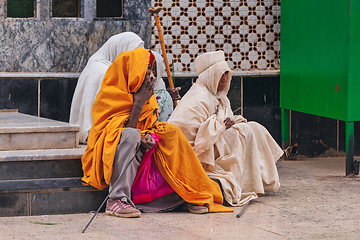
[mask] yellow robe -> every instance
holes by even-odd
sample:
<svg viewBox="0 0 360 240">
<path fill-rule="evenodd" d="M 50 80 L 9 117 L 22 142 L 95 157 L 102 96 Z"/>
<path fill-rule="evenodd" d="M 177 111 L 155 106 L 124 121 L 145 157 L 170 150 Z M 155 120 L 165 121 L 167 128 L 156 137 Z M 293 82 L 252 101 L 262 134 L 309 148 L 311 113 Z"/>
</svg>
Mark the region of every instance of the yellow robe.
<svg viewBox="0 0 360 240">
<path fill-rule="evenodd" d="M 146 49 L 139 48 L 132 51 L 125 52 L 119 55 L 106 72 L 101 88 L 96 98 L 92 109 L 93 125 L 89 134 L 87 147 L 82 158 L 84 176 L 82 180 L 96 188 L 103 189 L 109 185 L 113 169 L 113 160 L 123 127 L 129 117 L 133 104 L 133 94 L 139 89 L 145 76 L 148 64 L 152 62 L 152 54 Z M 228 212 L 233 210 L 222 205 L 223 197 L 219 186 L 208 177 L 187 140 L 178 127 L 164 122 L 157 122 L 158 110 L 155 94 L 144 104 L 137 128 L 143 135 L 147 132 L 152 132 L 160 136 L 159 142 L 154 152 L 154 159 L 161 174 L 169 184 L 185 201 L 199 205 L 207 205 L 210 212 Z"/>
</svg>

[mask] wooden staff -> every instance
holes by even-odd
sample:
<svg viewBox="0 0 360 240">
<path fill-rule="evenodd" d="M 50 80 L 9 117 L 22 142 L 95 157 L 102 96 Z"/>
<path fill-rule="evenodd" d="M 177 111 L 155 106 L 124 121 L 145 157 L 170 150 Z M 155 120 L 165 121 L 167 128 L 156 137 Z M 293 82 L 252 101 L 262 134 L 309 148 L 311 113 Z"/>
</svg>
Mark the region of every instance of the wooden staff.
<svg viewBox="0 0 360 240">
<path fill-rule="evenodd" d="M 155 9 L 152 7 L 147 10 L 153 15 L 153 16 L 155 20 L 159 36 L 160 43 L 162 51 L 162 56 L 163 54 L 164 61 L 166 68 L 167 75 L 170 88 L 174 88 L 174 85 L 172 79 L 170 68 L 167 56 L 166 51 L 162 29 L 160 20 L 159 15 L 158 13 L 165 8 L 161 7 L 157 7 L 159 8 Z M 174 100 L 174 105 L 177 106 L 177 102 L 178 101 Z"/>
</svg>

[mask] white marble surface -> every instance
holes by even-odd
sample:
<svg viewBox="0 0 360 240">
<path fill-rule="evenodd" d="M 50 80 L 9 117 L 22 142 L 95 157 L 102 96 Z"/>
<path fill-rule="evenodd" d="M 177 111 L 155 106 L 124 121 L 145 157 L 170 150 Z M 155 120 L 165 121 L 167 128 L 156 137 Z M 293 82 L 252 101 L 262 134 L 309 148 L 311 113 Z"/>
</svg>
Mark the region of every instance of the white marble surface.
<svg viewBox="0 0 360 240">
<path fill-rule="evenodd" d="M 79 145 L 79 126 L 75 125 L 70 125 L 69 123 L 52 120 L 15 112 L 0 112 L 0 151 L 25 150 L 48 149 L 54 149 L 77 148 Z"/>
<path fill-rule="evenodd" d="M 18 161 L 44 160 L 57 160 L 62 159 L 60 160 L 73 159 L 80 159 L 82 156 L 86 148 L 86 145 L 81 145 L 77 148 L 63 149 L 50 149 L 32 150 L 28 150 L 6 151 L 0 151 L 0 162 L 13 161 L 13 162 Z"/>
<path fill-rule="evenodd" d="M 29 115 L 16 112 L 0 112 L 0 133 L 14 133 L 37 132 L 75 132 L 80 130 L 79 126 L 75 125 L 71 125 L 68 123 Z"/>
</svg>

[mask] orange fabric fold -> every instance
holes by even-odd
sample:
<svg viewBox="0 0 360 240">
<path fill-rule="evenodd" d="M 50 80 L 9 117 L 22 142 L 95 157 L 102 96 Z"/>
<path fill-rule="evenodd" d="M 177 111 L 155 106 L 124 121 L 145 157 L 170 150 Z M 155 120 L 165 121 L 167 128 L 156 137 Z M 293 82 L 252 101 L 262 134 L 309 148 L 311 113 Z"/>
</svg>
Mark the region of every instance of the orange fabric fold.
<svg viewBox="0 0 360 240">
<path fill-rule="evenodd" d="M 152 53 L 145 49 L 139 48 L 132 51 L 124 52 L 118 56 L 106 72 L 101 88 L 94 102 L 92 110 L 93 125 L 90 131 L 86 150 L 82 158 L 84 176 L 82 180 L 96 188 L 101 189 L 108 187 L 113 170 L 113 161 L 123 126 L 129 117 L 133 104 L 133 94 L 140 88 L 146 73 L 148 65 L 153 63 Z M 207 205 L 210 212 L 227 212 L 233 209 L 222 206 L 223 197 L 220 188 L 216 183 L 209 179 L 187 140 L 179 128 L 164 122 L 156 122 L 158 115 L 157 111 L 158 107 L 155 94 L 144 104 L 137 128 L 141 131 L 142 135 L 149 131 L 159 135 L 160 140 L 153 154 L 160 172 L 169 184 L 185 201 L 200 205 Z"/>
<path fill-rule="evenodd" d="M 124 52 L 118 56 L 108 69 L 105 75 L 99 92 L 97 95 L 92 108 L 93 125 L 89 133 L 87 147 L 82 158 L 82 162 L 84 174 L 82 180 L 96 188 L 101 189 L 108 187 L 113 170 L 113 162 L 116 149 L 120 139 L 120 134 L 123 129 L 123 126 L 129 117 L 133 104 L 133 95 L 140 87 L 145 76 L 151 53 L 147 49 L 139 48 L 132 51 L 128 51 Z M 142 110 L 137 128 L 144 134 L 147 128 L 151 127 L 157 118 L 157 112 L 158 106 L 154 94 L 145 104 Z"/>
<path fill-rule="evenodd" d="M 204 205 L 208 206 L 210 212 L 232 212 L 233 209 L 223 206 L 223 197 L 219 185 L 208 177 L 190 144 L 181 131 L 177 126 L 163 122 L 159 122 L 154 127 L 154 133 L 160 137 L 158 144 L 153 155 L 157 166 L 161 174 L 171 187 L 187 202 L 199 205 Z"/>
</svg>

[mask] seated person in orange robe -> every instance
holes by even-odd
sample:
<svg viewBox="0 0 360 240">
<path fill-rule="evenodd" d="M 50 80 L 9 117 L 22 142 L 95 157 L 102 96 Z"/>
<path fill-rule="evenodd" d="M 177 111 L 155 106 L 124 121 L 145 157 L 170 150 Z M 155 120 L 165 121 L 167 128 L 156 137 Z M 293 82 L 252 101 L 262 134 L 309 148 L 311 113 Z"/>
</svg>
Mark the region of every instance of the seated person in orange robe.
<svg viewBox="0 0 360 240">
<path fill-rule="evenodd" d="M 96 97 L 92 110 L 93 124 L 90 131 L 86 150 L 82 158 L 84 176 L 82 180 L 96 188 L 101 189 L 109 186 L 110 195 L 106 208 L 106 214 L 122 217 L 139 217 L 141 213 L 132 202 L 131 190 L 142 156 L 142 149 L 148 149 L 155 143 L 148 133 L 153 133 L 160 137 L 153 154 L 154 161 L 161 175 L 175 192 L 190 212 L 196 213 L 217 212 L 228 212 L 233 210 L 222 205 L 223 198 L 220 187 L 207 176 L 191 146 L 179 128 L 165 122 L 159 122 L 158 117 L 156 97 L 153 93 L 155 80 L 151 69 L 154 63 L 154 57 L 150 50 L 140 48 L 125 52 L 119 55 L 111 65 L 106 73 L 100 90 Z M 119 182 L 120 175 L 126 167 L 127 168 Z"/>
</svg>

